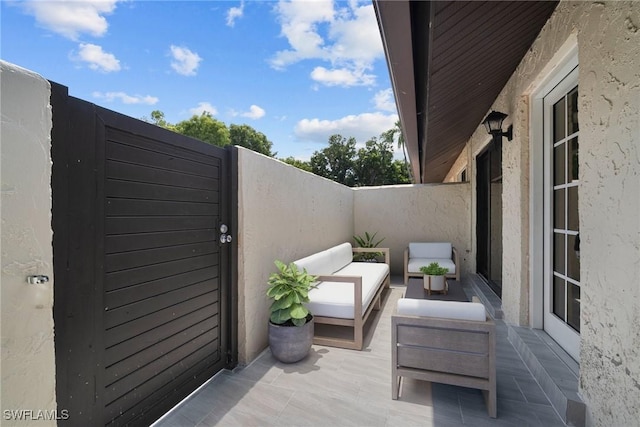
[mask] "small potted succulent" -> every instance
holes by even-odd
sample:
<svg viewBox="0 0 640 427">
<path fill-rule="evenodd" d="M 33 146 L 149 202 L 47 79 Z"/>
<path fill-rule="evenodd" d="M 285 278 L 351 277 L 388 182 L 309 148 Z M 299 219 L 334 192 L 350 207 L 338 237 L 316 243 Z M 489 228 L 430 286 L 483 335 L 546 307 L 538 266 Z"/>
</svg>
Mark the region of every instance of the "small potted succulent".
<svg viewBox="0 0 640 427">
<path fill-rule="evenodd" d="M 432 262 L 427 266 L 422 266 L 420 269 L 424 276 L 424 289 L 428 290 L 428 294 L 430 295 L 432 291 L 441 291 L 447 293 L 446 285 L 445 276 L 448 272 L 448 268 L 442 267 L 436 262 Z"/>
<path fill-rule="evenodd" d="M 312 344 L 314 333 L 314 326 L 313 317 L 305 305 L 309 300 L 308 293 L 314 287 L 317 277 L 307 273 L 306 269 L 299 270 L 293 262 L 287 265 L 277 259 L 275 263 L 279 271 L 272 274 L 267 281 L 269 286 L 266 295 L 273 300 L 270 309 L 269 334 L 269 342 L 272 353 L 279 361 L 286 363 L 294 363 L 304 358 L 308 353 Z"/>
</svg>

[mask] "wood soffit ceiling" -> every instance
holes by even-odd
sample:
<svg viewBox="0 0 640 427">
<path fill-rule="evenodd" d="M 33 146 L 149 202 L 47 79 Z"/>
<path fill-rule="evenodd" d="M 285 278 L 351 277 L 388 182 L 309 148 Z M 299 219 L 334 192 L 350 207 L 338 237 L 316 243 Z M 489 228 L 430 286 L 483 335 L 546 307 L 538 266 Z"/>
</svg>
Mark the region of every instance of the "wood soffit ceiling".
<svg viewBox="0 0 640 427">
<path fill-rule="evenodd" d="M 426 183 L 442 182 L 467 142 L 482 121 L 557 5 L 557 1 L 427 1 L 373 0 L 407 148 L 412 167 L 415 182 Z"/>
</svg>

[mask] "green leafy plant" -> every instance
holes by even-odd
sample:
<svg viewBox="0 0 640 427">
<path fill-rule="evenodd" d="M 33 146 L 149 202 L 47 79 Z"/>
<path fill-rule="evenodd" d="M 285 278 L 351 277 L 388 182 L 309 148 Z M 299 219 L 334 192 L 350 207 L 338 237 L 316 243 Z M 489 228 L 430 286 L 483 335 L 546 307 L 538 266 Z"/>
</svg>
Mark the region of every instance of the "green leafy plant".
<svg viewBox="0 0 640 427">
<path fill-rule="evenodd" d="M 375 239 L 377 232 L 371 235 L 367 232 L 365 232 L 364 235 L 353 236 L 354 240 L 359 247 L 366 248 L 376 248 L 385 239 L 383 238 L 377 241 Z M 380 252 L 371 252 L 369 253 L 361 253 L 354 255 L 354 261 L 364 261 L 375 260 L 379 256 L 384 255 Z"/>
<path fill-rule="evenodd" d="M 423 266 L 419 269 L 424 275 L 437 276 L 442 276 L 447 274 L 449 269 L 445 267 L 441 267 L 437 262 L 432 262 L 427 266 Z"/>
<path fill-rule="evenodd" d="M 270 310 L 271 314 L 270 319 L 272 323 L 280 325 L 298 326 L 302 326 L 307 322 L 307 318 L 310 314 L 304 304 L 309 302 L 309 291 L 315 287 L 314 284 L 317 280 L 317 276 L 314 276 L 307 273 L 306 269 L 299 270 L 293 262 L 287 265 L 277 259 L 274 264 L 278 267 L 278 272 L 274 273 L 269 277 L 268 282 L 269 287 L 266 293 L 273 300 Z"/>
</svg>

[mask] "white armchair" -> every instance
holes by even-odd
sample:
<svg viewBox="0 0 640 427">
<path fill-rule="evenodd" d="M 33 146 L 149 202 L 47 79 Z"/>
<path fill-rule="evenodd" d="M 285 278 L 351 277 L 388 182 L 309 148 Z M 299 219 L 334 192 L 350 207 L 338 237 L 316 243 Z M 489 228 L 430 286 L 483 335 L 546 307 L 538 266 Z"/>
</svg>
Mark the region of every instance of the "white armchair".
<svg viewBox="0 0 640 427">
<path fill-rule="evenodd" d="M 437 262 L 440 266 L 448 268 L 449 272 L 445 277 L 460 280 L 460 267 L 458 254 L 456 249 L 448 242 L 410 242 L 404 253 L 404 283 L 407 284 L 409 277 L 422 277 L 423 273 L 420 271 L 420 267 L 428 265 L 433 262 Z"/>
</svg>

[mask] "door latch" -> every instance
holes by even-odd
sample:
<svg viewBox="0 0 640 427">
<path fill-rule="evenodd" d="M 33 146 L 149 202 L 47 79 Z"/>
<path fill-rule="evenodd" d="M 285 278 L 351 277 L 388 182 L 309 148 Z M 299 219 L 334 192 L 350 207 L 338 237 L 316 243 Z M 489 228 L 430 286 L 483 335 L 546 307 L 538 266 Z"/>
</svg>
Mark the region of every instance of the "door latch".
<svg viewBox="0 0 640 427">
<path fill-rule="evenodd" d="M 49 277 L 45 275 L 29 275 L 31 276 L 27 276 L 27 282 L 30 284 L 41 284 L 45 283 L 49 281 Z"/>
</svg>

